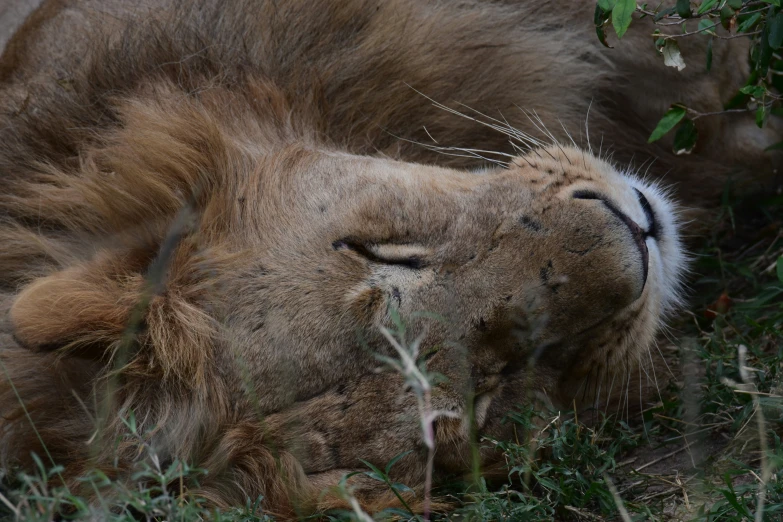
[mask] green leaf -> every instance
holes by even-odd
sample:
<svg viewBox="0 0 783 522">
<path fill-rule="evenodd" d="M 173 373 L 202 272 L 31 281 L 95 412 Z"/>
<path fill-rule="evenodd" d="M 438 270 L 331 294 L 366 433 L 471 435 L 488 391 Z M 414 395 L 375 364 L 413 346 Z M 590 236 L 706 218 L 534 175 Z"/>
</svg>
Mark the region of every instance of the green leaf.
<svg viewBox="0 0 783 522">
<path fill-rule="evenodd" d="M 756 67 L 761 77 L 766 77 L 773 54 L 773 50 L 769 42 L 769 26 L 765 26 L 760 38 L 760 46 Z"/>
<path fill-rule="evenodd" d="M 399 520 L 413 520 L 411 517 L 412 513 L 398 508 L 387 508 L 380 511 L 380 514 L 387 515 L 393 515 Z M 383 519 L 393 518 L 391 517 L 387 517 Z M 345 518 L 339 518 L 339 520 L 343 520 Z M 327 520 L 335 520 L 331 518 Z M 418 520 L 418 518 L 415 519 Z"/>
<path fill-rule="evenodd" d="M 754 98 L 759 99 L 763 97 L 765 90 L 763 86 L 755 85 L 749 85 L 741 88 L 740 91 L 741 93 L 753 96 Z"/>
<path fill-rule="evenodd" d="M 756 13 L 746 19 L 739 25 L 737 29 L 737 33 L 742 33 L 747 32 L 759 21 L 761 17 L 761 13 Z"/>
<path fill-rule="evenodd" d="M 618 38 L 622 38 L 630 25 L 632 19 L 632 15 L 636 8 L 636 0 L 617 0 L 616 4 L 612 10 L 612 23 Z"/>
<path fill-rule="evenodd" d="M 714 30 L 716 23 L 712 20 L 708 18 L 700 19 L 698 26 L 698 30 L 707 34 L 714 34 Z"/>
<path fill-rule="evenodd" d="M 369 472 L 365 471 L 367 472 L 363 472 L 364 475 L 375 480 L 382 482 L 386 482 L 386 479 L 381 475 L 375 472 Z"/>
<path fill-rule="evenodd" d="M 701 15 L 713 8 L 717 3 L 717 0 L 706 0 L 702 2 L 697 11 L 697 15 Z"/>
<path fill-rule="evenodd" d="M 135 415 L 133 410 L 130 410 L 127 419 L 121 417 L 121 420 L 125 426 L 129 429 L 130 433 L 135 434 L 137 433 L 137 428 Z"/>
<path fill-rule="evenodd" d="M 721 489 L 720 491 L 728 501 L 731 506 L 736 510 L 738 514 L 743 515 L 748 519 L 754 518 L 752 515 L 744 504 L 740 503 L 735 493 L 734 487 L 733 487 L 730 475 L 727 472 L 724 477 L 727 487 L 726 489 Z"/>
<path fill-rule="evenodd" d="M 606 12 L 610 12 L 615 6 L 617 2 L 617 0 L 598 0 L 597 4 L 602 10 Z"/>
<path fill-rule="evenodd" d="M 776 270 L 777 276 L 780 282 L 783 283 L 783 255 L 778 258 L 776 265 Z"/>
<path fill-rule="evenodd" d="M 369 468 L 374 472 L 380 475 L 383 475 L 383 472 L 379 471 L 381 470 L 371 463 L 365 460 L 361 459 L 359 459 L 363 464 Z"/>
<path fill-rule="evenodd" d="M 392 458 L 387 464 L 385 468 L 385 474 L 387 475 L 389 474 L 392 467 L 401 459 L 412 452 L 412 450 L 408 450 Z"/>
<path fill-rule="evenodd" d="M 175 459 L 169 466 L 163 476 L 169 479 L 179 476 L 181 473 L 179 468 L 181 463 Z"/>
<path fill-rule="evenodd" d="M 392 488 L 399 492 L 409 492 L 413 493 L 414 491 L 413 489 L 404 484 L 395 482 L 390 485 Z"/>
<path fill-rule="evenodd" d="M 693 119 L 685 118 L 675 134 L 674 141 L 673 150 L 677 155 L 686 154 L 690 154 L 696 144 L 698 136 L 698 132 Z"/>
<path fill-rule="evenodd" d="M 767 109 L 767 106 L 762 103 L 760 103 L 756 111 L 755 120 L 756 123 L 759 128 L 763 128 L 765 122 L 769 113 Z"/>
<path fill-rule="evenodd" d="M 672 7 L 665 9 L 655 14 L 654 18 L 653 18 L 655 22 L 656 22 L 667 16 L 674 14 L 676 12 L 676 8 L 675 7 Z"/>
<path fill-rule="evenodd" d="M 728 0 L 728 5 L 732 8 L 736 10 L 738 10 L 742 8 L 742 0 Z"/>
<path fill-rule="evenodd" d="M 673 105 L 664 115 L 657 125 L 648 139 L 648 144 L 658 140 L 663 136 L 670 131 L 685 117 L 686 111 L 685 107 L 680 105 Z"/>
<path fill-rule="evenodd" d="M 768 40 L 770 47 L 776 50 L 780 48 L 783 43 L 783 12 L 780 12 L 772 18 L 770 22 L 768 18 L 768 27 L 769 33 Z"/>
<path fill-rule="evenodd" d="M 369 462 L 362 459 L 358 459 L 365 465 L 372 470 L 368 472 L 363 472 L 363 474 L 369 477 L 382 482 L 386 482 L 389 480 L 384 473 L 378 468 Z"/>
<path fill-rule="evenodd" d="M 596 26 L 596 33 L 599 40 L 601 44 L 608 48 L 612 48 L 614 47 L 610 46 L 606 40 L 606 34 L 604 28 L 601 26 Z"/>
<path fill-rule="evenodd" d="M 599 4 L 597 4 L 594 13 L 594 23 L 597 27 L 601 27 L 607 22 L 608 18 L 608 13 L 601 8 Z"/>
<path fill-rule="evenodd" d="M 683 18 L 690 18 L 692 14 L 690 6 L 690 0 L 677 0 L 676 6 L 676 10 L 678 15 Z"/>
</svg>

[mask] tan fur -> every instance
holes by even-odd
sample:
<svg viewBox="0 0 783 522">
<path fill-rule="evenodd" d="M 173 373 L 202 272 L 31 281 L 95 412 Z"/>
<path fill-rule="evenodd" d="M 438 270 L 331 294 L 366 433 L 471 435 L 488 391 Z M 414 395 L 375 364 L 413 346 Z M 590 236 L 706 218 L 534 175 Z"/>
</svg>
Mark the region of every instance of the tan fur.
<svg viewBox="0 0 783 522">
<path fill-rule="evenodd" d="M 230 506 L 264 494 L 266 510 L 285 516 L 343 505 L 335 494 L 320 495 L 366 458 L 380 465 L 405 450 L 414 450 L 395 467 L 395 478 L 421 489 L 425 456 L 415 402 L 394 372 L 377 373 L 376 354 L 394 355 L 377 326 L 391 324 L 389 306 L 398 308 L 413 338 L 420 335 L 430 369 L 449 378 L 434 390 L 433 405 L 460 417 L 438 421 L 437 472 L 464 472 L 470 460 L 470 396 L 476 395 L 476 423 L 491 438 L 511 435 L 502 417 L 516 404 L 570 404 L 582 389 L 617 377 L 624 382 L 648 351 L 665 312 L 674 304 L 682 265 L 676 223 L 666 215 L 661 237 L 652 243 L 646 284 L 640 250 L 621 215 L 641 225 L 647 219 L 632 188 L 647 190 L 658 211 L 672 209 L 649 185 L 635 185 L 607 162 L 573 146 L 553 145 L 522 154 L 507 135 L 435 107 L 421 93 L 448 104 L 455 100 L 534 135 L 536 127 L 517 106 L 534 110 L 564 143 L 557 119 L 574 135 L 583 129 L 589 103 L 592 147 L 612 144 L 623 162 L 643 147 L 647 132 L 669 101 L 669 88 L 638 90 L 649 78 L 664 78 L 680 90 L 681 101 L 712 111 L 742 79 L 741 48 L 715 47 L 716 75 L 676 74 L 642 54 L 608 53 L 595 45 L 590 26 L 592 2 L 575 2 L 573 12 L 535 2 L 464 2 L 452 5 L 404 0 L 385 1 L 189 3 L 183 7 L 170 2 L 46 2 L 14 36 L 0 62 L 0 223 L 2 306 L 8 311 L 0 353 L 5 378 L 0 384 L 0 437 L 4 466 L 29 465 L 30 452 L 43 452 L 17 398 L 18 392 L 49 451 L 75 489 L 78 476 L 94 466 L 122 480 L 143 453 L 120 419 L 134 413 L 141 437 L 164 462 L 178 457 L 210 471 L 196 489 L 215 505 Z M 678 193 L 691 203 L 718 192 L 726 174 L 740 163 L 767 169 L 770 159 L 729 146 L 680 159 L 660 148 L 656 173 L 671 167 Z M 484 162 L 440 154 L 411 141 L 433 142 L 518 156 L 505 168 L 468 171 Z M 356 479 L 357 495 L 368 510 L 397 502 L 374 481 Z M 713 119 L 704 145 L 722 143 L 738 129 Z M 755 148 L 775 138 L 774 130 L 746 129 Z M 590 191 L 601 198 L 574 199 L 575 191 Z M 498 457 L 484 450 L 481 461 L 490 466 Z M 416 314 L 427 311 L 443 317 L 437 321 Z"/>
</svg>

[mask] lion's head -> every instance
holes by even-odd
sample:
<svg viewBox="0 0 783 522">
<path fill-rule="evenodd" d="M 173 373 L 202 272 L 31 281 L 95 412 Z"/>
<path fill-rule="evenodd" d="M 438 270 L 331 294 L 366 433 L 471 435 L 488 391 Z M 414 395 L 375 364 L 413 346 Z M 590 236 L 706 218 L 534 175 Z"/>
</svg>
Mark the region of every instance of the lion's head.
<svg viewBox="0 0 783 522">
<path fill-rule="evenodd" d="M 218 142 L 209 151 L 179 150 L 195 162 L 225 161 L 192 187 L 171 186 L 160 189 L 194 196 L 196 220 L 176 241 L 154 233 L 166 220 L 151 207 L 139 206 L 138 227 L 126 223 L 103 246 L 95 246 L 59 272 L 31 281 L 15 298 L 10 315 L 15 338 L 26 348 L 40 350 L 65 347 L 94 355 L 120 340 L 148 279 L 158 277 L 149 310 L 139 320 L 144 338 L 160 359 L 153 363 L 180 375 L 197 363 L 171 349 L 172 327 L 186 337 L 182 350 L 218 351 L 218 357 L 242 361 L 265 413 L 277 410 L 292 401 L 307 399 L 374 366 L 373 353 L 391 354 L 377 330 L 390 322 L 390 307 L 397 310 L 428 349 L 456 344 L 467 353 L 473 373 L 491 375 L 509 365 L 524 364 L 532 354 L 562 379 L 575 380 L 598 365 L 614 368 L 635 361 L 648 348 L 664 314 L 676 303 L 683 258 L 673 207 L 659 188 L 617 171 L 610 164 L 574 147 L 549 146 L 510 160 L 508 167 L 464 172 L 294 145 L 253 158 Z M 106 213 L 106 221 L 121 214 L 119 198 L 161 197 L 144 191 L 172 182 L 151 177 L 172 165 L 151 165 L 145 180 L 142 166 L 114 155 L 129 145 L 124 141 L 119 150 L 106 146 L 93 159 L 108 163 L 61 182 L 69 187 L 40 184 L 29 190 L 71 192 Z M 166 154 L 171 144 L 158 128 L 163 145 L 145 144 L 147 158 Z M 169 275 L 149 274 L 156 254 Z M 420 313 L 434 314 L 443 320 L 415 317 Z"/>
</svg>

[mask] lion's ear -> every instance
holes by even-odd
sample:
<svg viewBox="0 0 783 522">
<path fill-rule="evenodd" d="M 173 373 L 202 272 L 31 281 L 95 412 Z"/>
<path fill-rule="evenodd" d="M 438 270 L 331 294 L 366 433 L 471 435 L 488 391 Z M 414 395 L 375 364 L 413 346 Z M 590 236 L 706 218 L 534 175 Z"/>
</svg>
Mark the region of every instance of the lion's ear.
<svg viewBox="0 0 783 522">
<path fill-rule="evenodd" d="M 66 347 L 77 347 L 81 349 L 104 346 L 118 340 L 127 326 L 134 305 L 142 296 L 143 278 L 126 256 L 110 253 L 100 255 L 95 259 L 33 281 L 19 293 L 10 310 L 11 325 L 14 335 L 20 344 L 30 349 L 45 350 Z"/>
<path fill-rule="evenodd" d="M 155 249 L 141 249 L 130 252 L 107 251 L 86 262 L 32 282 L 19 293 L 10 310 L 11 327 L 20 345 L 33 350 L 65 349 L 83 356 L 97 359 L 108 357 L 126 335 L 132 335 L 142 349 L 135 352 L 140 363 L 148 370 L 153 366 L 162 376 L 172 375 L 192 384 L 202 383 L 216 335 L 216 322 L 208 311 L 216 308 L 215 275 L 221 273 L 222 264 L 234 258 L 217 248 L 205 250 L 197 248 L 193 242 L 184 240 L 167 255 L 165 274 L 156 274 L 154 267 L 161 254 Z"/>
</svg>

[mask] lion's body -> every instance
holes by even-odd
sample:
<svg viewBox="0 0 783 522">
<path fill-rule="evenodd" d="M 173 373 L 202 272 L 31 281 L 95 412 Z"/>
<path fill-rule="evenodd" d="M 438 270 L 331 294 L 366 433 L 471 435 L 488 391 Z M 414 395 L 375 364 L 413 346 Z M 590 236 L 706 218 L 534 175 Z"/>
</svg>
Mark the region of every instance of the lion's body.
<svg viewBox="0 0 783 522">
<path fill-rule="evenodd" d="M 663 314 L 675 304 L 682 259 L 672 207 L 657 189 L 622 175 L 586 151 L 560 146 L 526 152 L 537 129 L 529 108 L 562 139 L 558 121 L 587 148 L 588 106 L 590 143 L 613 147 L 622 162 L 644 149 L 649 130 L 677 92 L 681 101 L 710 112 L 732 95 L 744 71 L 742 49 L 716 45 L 714 75 L 664 68 L 633 32 L 634 53 L 604 51 L 593 39 L 589 2 L 576 2 L 567 14 L 553 3 L 376 1 L 204 2 L 45 2 L 10 41 L 0 63 L 0 280 L 3 311 L 9 311 L 0 353 L 8 381 L 0 384 L 0 435 L 6 464 L 26 463 L 30 451 L 43 452 L 15 396 L 18 390 L 53 459 L 64 463 L 70 481 L 93 465 L 120 477 L 139 454 L 134 440 L 112 444 L 125 429 L 120 419 L 133 411 L 145 438 L 164 459 L 183 458 L 210 471 L 199 492 L 223 506 L 262 494 L 271 510 L 290 514 L 294 500 L 312 510 L 320 492 L 365 457 L 380 464 L 411 446 L 417 450 L 398 465 L 401 478 L 415 482 L 421 475 L 421 444 L 413 399 L 400 398 L 401 378 L 376 373 L 371 351 L 393 354 L 375 327 L 389 323 L 388 305 L 395 305 L 408 320 L 423 311 L 439 313 L 447 322 L 411 319 L 410 329 L 433 351 L 428 367 L 450 377 L 437 391 L 435 406 L 464 415 L 468 390 L 476 392 L 478 426 L 498 437 L 508 429 L 500 423 L 504 410 L 541 392 L 556 403 L 573 397 L 585 377 L 600 380 L 646 356 Z M 661 161 L 650 170 L 678 182 L 677 193 L 691 203 L 716 193 L 741 156 L 774 140 L 773 131 L 715 120 L 701 131 L 705 149 L 743 136 L 744 143 L 682 158 L 657 147 Z M 470 451 L 467 424 L 445 420 L 439 425 L 439 469 L 459 470 Z M 485 114 L 504 133 L 436 107 L 427 97 L 446 104 L 456 101 Z M 487 164 L 473 154 L 445 155 L 431 149 L 438 145 L 468 148 L 509 167 L 479 173 L 460 170 Z M 371 491 L 362 501 L 381 507 L 391 500 Z M 537 366 L 532 378 L 527 363 L 534 354 Z"/>
<path fill-rule="evenodd" d="M 535 5 L 522 2 L 468 2 L 456 5 L 409 1 L 327 3 L 311 6 L 297 3 L 217 6 L 205 1 L 180 9 L 175 0 L 92 1 L 46 1 L 8 44 L 0 69 L 0 76 L 13 87 L 4 102 L 10 112 L 51 102 L 51 91 L 68 90 L 75 78 L 94 66 L 95 92 L 80 94 L 87 97 L 109 89 L 119 94 L 145 79 L 160 62 L 168 65 L 156 72 L 184 82 L 183 88 L 203 88 L 198 79 L 205 75 L 232 81 L 239 73 L 260 68 L 282 91 L 301 93 L 295 107 L 316 119 L 312 126 L 356 152 L 383 152 L 413 160 L 422 159 L 460 168 L 480 163 L 475 159 L 438 157 L 423 148 L 401 142 L 392 135 L 429 142 L 424 126 L 435 139 L 453 145 L 514 152 L 504 140 L 466 122 L 455 126 L 449 116 L 413 94 L 411 88 L 449 105 L 454 101 L 507 118 L 515 127 L 534 132 L 535 128 L 517 107 L 536 111 L 558 137 L 563 137 L 558 120 L 574 135 L 581 133 L 591 103 L 590 119 L 593 141 L 615 149 L 619 163 L 634 157 L 658 157 L 653 171 L 666 176 L 689 202 L 702 202 L 722 190 L 726 175 L 770 170 L 770 156 L 761 152 L 778 138 L 774 130 L 757 130 L 751 116 L 735 114 L 699 121 L 700 144 L 694 156 L 674 157 L 667 141 L 651 148 L 646 142 L 651 130 L 673 99 L 702 112 L 719 111 L 744 81 L 747 69 L 745 42 L 714 42 L 714 69 L 709 73 L 701 66 L 704 50 L 703 40 L 683 40 L 683 52 L 690 65 L 681 72 L 663 65 L 647 43 L 648 25 L 639 22 L 615 50 L 604 49 L 596 40 L 592 23 L 593 1 L 579 0 L 565 10 L 558 4 Z M 105 47 L 111 41 L 123 40 L 125 47 L 108 52 Z M 199 73 L 190 87 L 187 76 L 192 70 Z"/>
</svg>

